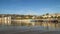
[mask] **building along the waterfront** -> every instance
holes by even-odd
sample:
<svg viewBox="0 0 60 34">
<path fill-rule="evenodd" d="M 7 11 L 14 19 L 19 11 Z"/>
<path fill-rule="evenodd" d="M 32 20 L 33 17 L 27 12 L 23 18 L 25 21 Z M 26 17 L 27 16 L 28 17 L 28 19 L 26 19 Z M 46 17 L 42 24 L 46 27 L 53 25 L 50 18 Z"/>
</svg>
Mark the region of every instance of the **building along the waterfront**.
<svg viewBox="0 0 60 34">
<path fill-rule="evenodd" d="M 0 19 L 0 24 L 6 24 L 10 25 L 11 23 L 11 16 L 1 16 Z"/>
<path fill-rule="evenodd" d="M 9 24 L 7 25 L 14 23 L 12 22 L 17 23 L 21 23 L 21 21 L 26 23 L 29 22 L 31 21 L 29 20 L 33 20 L 37 19 L 38 20 L 39 19 L 40 20 L 44 19 L 42 20 L 50 20 L 48 19 L 52 20 L 50 19 L 54 20 L 55 19 L 60 20 L 60 14 L 46 14 L 41 16 L 33 15 L 23 15 L 11 14 L 0 14 L 0 24 Z"/>
<path fill-rule="evenodd" d="M 60 14 L 50 14 L 46 15 L 46 14 L 41 17 L 45 18 L 50 19 L 48 18 L 53 19 L 57 19 L 59 17 L 60 19 Z"/>
</svg>

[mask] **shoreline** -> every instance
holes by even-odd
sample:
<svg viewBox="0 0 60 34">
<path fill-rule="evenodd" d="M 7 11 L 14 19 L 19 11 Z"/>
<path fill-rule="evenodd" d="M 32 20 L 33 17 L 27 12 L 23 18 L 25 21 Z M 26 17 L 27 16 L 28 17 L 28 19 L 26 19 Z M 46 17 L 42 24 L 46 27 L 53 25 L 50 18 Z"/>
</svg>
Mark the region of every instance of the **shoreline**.
<svg viewBox="0 0 60 34">
<path fill-rule="evenodd" d="M 7 30 L 5 31 L 0 31 L 0 34 L 60 34 L 60 31 L 48 31 L 36 30 L 34 31 L 30 30 L 26 31 L 22 30 L 24 31 L 18 30 Z"/>
</svg>

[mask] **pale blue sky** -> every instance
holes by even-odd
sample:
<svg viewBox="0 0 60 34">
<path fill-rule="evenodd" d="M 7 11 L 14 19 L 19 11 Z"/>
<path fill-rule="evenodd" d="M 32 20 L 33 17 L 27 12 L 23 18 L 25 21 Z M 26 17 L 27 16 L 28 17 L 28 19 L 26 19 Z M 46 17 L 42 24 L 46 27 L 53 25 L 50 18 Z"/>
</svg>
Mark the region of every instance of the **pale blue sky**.
<svg viewBox="0 0 60 34">
<path fill-rule="evenodd" d="M 0 0 L 0 14 L 26 14 L 39 15 L 49 13 L 60 13 L 60 0 Z"/>
</svg>

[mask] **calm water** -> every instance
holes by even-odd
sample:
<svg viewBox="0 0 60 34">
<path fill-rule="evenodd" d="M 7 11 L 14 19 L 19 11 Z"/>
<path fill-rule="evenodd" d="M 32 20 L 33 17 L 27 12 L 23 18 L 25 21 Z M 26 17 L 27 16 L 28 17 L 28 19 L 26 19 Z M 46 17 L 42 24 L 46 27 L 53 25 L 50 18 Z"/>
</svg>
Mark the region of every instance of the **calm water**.
<svg viewBox="0 0 60 34">
<path fill-rule="evenodd" d="M 26 29 L 31 30 L 37 30 L 50 31 L 60 31 L 60 23 L 55 23 L 43 22 L 34 22 L 30 23 L 23 23 L 17 24 L 5 25 L 0 25 L 0 30 L 8 30 L 12 29 L 13 31 L 13 29 L 17 30 L 21 29 L 19 30 L 25 30 L 23 29 L 28 30 Z"/>
</svg>

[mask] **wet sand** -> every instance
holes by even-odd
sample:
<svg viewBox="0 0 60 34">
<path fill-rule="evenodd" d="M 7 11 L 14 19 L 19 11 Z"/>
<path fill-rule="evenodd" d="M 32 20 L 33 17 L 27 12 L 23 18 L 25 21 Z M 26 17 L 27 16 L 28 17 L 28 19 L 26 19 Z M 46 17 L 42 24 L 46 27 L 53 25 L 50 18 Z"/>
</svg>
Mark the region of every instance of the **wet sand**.
<svg viewBox="0 0 60 34">
<path fill-rule="evenodd" d="M 55 31 L 51 31 L 45 30 L 40 30 L 40 28 L 35 26 L 36 27 L 28 27 L 26 26 L 22 27 L 18 26 L 20 27 L 4 27 L 3 30 L 1 26 L 0 30 L 0 34 L 60 34 L 60 30 L 58 31 L 59 30 Z"/>
<path fill-rule="evenodd" d="M 42 33 L 40 34 L 60 34 L 60 31 L 51 31 Z"/>
<path fill-rule="evenodd" d="M 47 31 L 35 30 L 34 31 L 30 30 L 20 31 L 22 30 L 6 30 L 4 31 L 0 31 L 0 34 L 60 34 L 60 31 Z"/>
</svg>

